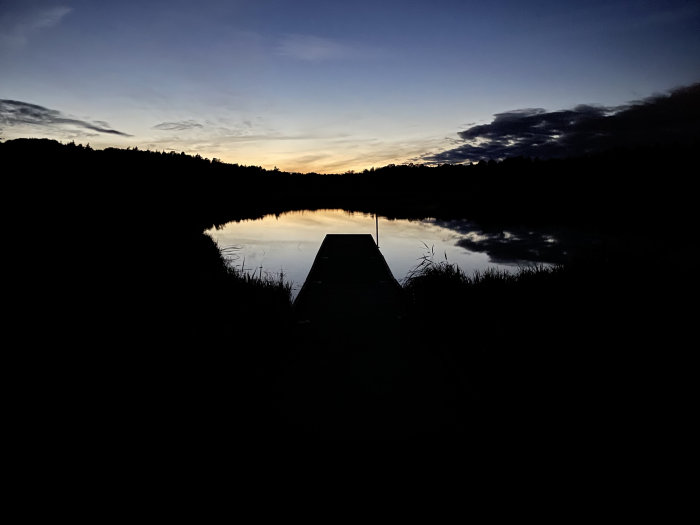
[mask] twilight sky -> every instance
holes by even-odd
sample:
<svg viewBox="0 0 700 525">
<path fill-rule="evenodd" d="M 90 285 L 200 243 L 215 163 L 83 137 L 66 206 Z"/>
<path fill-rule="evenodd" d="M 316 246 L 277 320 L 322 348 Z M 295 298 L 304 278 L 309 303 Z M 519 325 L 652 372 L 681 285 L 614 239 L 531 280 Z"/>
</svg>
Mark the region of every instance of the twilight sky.
<svg viewBox="0 0 700 525">
<path fill-rule="evenodd" d="M 56 0 L 0 0 L 0 138 L 45 137 L 87 143 L 97 148 L 111 146 L 183 151 L 229 162 L 293 171 L 341 172 L 398 163 L 436 159 L 457 160 L 452 153 L 469 135 L 465 130 L 495 122 L 495 115 L 519 110 L 518 116 L 596 106 L 615 107 L 700 81 L 700 3 L 695 0 L 644 1 L 638 0 L 495 0 L 491 1 L 331 0 Z"/>
</svg>

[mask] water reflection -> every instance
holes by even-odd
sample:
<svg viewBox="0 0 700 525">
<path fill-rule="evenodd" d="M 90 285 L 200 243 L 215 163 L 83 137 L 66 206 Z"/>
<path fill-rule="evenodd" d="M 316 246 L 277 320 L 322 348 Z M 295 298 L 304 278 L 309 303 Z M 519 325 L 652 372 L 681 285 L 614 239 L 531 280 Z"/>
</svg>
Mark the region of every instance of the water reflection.
<svg viewBox="0 0 700 525">
<path fill-rule="evenodd" d="M 491 261 L 508 265 L 536 263 L 553 264 L 566 262 L 572 254 L 588 249 L 602 240 L 601 234 L 595 234 L 561 227 L 542 229 L 527 228 L 522 226 L 511 226 L 506 229 L 500 228 L 488 228 L 467 220 L 454 220 L 450 221 L 435 221 L 436 224 L 461 234 L 461 238 L 457 241 L 458 245 L 468 250 L 486 253 Z"/>
<path fill-rule="evenodd" d="M 297 294 L 309 271 L 315 256 L 326 234 L 333 233 L 366 233 L 376 236 L 375 217 L 368 214 L 338 210 L 317 210 L 292 212 L 267 216 L 261 219 L 233 222 L 207 232 L 223 250 L 234 266 L 245 270 L 276 275 L 283 274 L 285 279 L 293 283 L 293 295 Z M 380 249 L 395 278 L 401 281 L 429 250 L 434 250 L 435 257 L 456 264 L 467 273 L 492 267 L 511 271 L 517 268 L 519 258 L 510 262 L 501 257 L 497 262 L 491 259 L 486 251 L 475 249 L 480 234 L 488 242 L 489 236 L 467 221 L 451 221 L 447 223 L 430 220 L 395 220 L 379 217 L 378 221 Z"/>
</svg>

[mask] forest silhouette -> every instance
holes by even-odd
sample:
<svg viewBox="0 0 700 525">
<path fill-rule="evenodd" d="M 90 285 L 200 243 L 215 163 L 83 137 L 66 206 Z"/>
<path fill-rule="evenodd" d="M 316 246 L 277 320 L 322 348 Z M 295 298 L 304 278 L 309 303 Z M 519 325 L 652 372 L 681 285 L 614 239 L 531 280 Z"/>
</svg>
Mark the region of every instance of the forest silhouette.
<svg viewBox="0 0 700 525">
<path fill-rule="evenodd" d="M 58 387 L 77 421 L 99 408 L 101 421 L 112 418 L 156 432 L 186 425 L 198 432 L 255 439 L 289 437 L 417 438 L 453 436 L 462 439 L 495 439 L 509 432 L 536 433 L 554 429 L 563 435 L 623 431 L 660 403 L 649 389 L 648 365 L 675 344 L 673 331 L 673 291 L 688 285 L 673 269 L 685 264 L 694 249 L 694 173 L 700 142 L 690 135 L 687 140 L 618 147 L 576 157 L 541 159 L 522 156 L 473 164 L 395 165 L 336 175 L 290 173 L 227 163 L 179 153 L 110 148 L 102 150 L 45 139 L 14 139 L 0 143 L 6 196 L 15 206 L 10 229 L 31 260 L 22 268 L 31 291 L 18 307 L 41 314 L 44 340 L 69 342 L 67 349 L 42 352 L 37 364 L 47 382 L 60 368 L 66 376 Z M 448 263 L 433 260 L 404 287 L 407 312 L 391 343 L 378 344 L 360 325 L 341 345 L 356 356 L 331 351 L 335 341 L 311 344 L 297 326 L 288 288 L 235 275 L 204 230 L 233 221 L 296 210 L 339 208 L 394 218 L 470 219 L 492 233 L 507 228 L 566 228 L 594 234 L 597 241 L 569 255 L 555 270 L 529 269 L 515 279 L 497 275 L 467 276 Z M 356 381 L 372 383 L 359 368 L 376 366 L 394 377 L 384 393 L 361 390 Z M 370 355 L 392 355 L 377 364 Z M 447 343 L 456 330 L 460 341 Z"/>
</svg>

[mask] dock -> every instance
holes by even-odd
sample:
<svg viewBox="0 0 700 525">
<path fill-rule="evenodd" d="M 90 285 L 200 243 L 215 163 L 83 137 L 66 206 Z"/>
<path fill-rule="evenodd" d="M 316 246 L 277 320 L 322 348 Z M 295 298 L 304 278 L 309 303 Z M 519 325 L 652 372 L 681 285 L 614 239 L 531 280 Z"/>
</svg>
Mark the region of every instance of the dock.
<svg viewBox="0 0 700 525">
<path fill-rule="evenodd" d="M 374 240 L 371 234 L 328 234 L 323 240 L 309 273 L 294 303 L 294 308 L 298 322 L 315 324 L 328 323 L 335 325 L 356 322 L 388 321 L 400 318 L 403 312 L 402 291 Z"/>
</svg>

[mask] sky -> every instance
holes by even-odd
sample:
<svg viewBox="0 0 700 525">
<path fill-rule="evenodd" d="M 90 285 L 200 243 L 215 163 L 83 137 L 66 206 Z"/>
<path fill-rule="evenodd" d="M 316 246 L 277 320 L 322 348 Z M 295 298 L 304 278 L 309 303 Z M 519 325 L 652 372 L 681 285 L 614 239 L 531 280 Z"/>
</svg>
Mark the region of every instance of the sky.
<svg viewBox="0 0 700 525">
<path fill-rule="evenodd" d="M 103 148 L 114 146 L 189 153 L 233 163 L 300 172 L 337 173 L 406 162 L 469 161 L 463 142 L 473 137 L 468 130 L 493 124 L 509 115 L 527 116 L 585 108 L 613 108 L 700 82 L 700 1 L 587 0 L 398 1 L 268 0 L 121 0 L 117 2 L 78 0 L 0 0 L 0 138 L 45 137 Z"/>
</svg>

